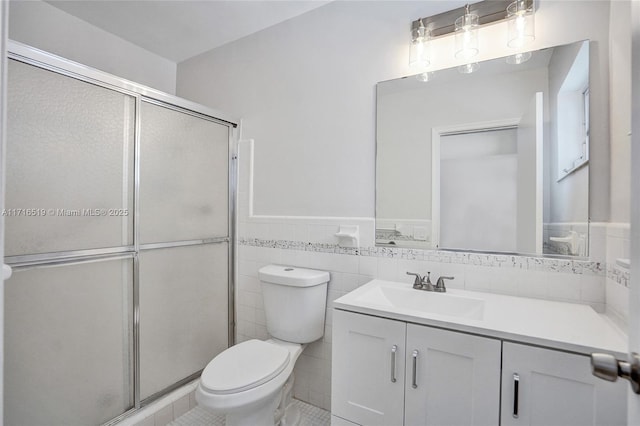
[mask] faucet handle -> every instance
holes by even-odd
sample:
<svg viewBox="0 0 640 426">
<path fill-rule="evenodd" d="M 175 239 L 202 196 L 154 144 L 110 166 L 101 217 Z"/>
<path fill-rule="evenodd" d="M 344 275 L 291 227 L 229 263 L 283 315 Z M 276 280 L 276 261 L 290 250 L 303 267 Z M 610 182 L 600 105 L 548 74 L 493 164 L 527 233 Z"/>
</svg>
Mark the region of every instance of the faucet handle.
<svg viewBox="0 0 640 426">
<path fill-rule="evenodd" d="M 413 284 L 413 288 L 420 289 L 422 288 L 422 284 L 423 278 L 418 273 L 406 272 L 407 275 L 415 276 L 415 279 Z"/>
<path fill-rule="evenodd" d="M 446 289 L 444 280 L 452 280 L 455 278 L 453 277 L 441 276 L 437 281 L 435 286 L 434 291 L 441 292 L 446 292 Z"/>
</svg>

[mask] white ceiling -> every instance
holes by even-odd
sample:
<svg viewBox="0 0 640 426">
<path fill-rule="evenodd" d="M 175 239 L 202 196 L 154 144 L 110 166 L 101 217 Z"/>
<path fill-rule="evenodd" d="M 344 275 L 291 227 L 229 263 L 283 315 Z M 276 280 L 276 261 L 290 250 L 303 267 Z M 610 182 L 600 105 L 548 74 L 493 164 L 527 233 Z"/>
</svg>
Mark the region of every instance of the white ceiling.
<svg viewBox="0 0 640 426">
<path fill-rule="evenodd" d="M 299 15 L 328 3 L 323 0 L 265 0 L 261 1 L 241 0 L 125 0 L 44 0 L 48 3 L 87 22 L 174 62 L 179 62 L 214 48 L 241 38 Z"/>
</svg>

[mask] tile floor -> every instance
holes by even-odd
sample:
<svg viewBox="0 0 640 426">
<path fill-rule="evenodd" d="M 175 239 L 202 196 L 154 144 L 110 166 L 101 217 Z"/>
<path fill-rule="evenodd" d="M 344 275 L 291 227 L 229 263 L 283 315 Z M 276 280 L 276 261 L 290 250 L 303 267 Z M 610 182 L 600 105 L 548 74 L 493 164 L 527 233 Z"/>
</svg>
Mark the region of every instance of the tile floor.
<svg viewBox="0 0 640 426">
<path fill-rule="evenodd" d="M 168 426 L 225 426 L 224 416 L 211 413 L 205 410 L 197 406 L 168 424 Z M 301 416 L 299 426 L 330 426 L 330 413 L 327 411 L 298 400 L 293 400 L 294 406 L 300 410 Z"/>
</svg>

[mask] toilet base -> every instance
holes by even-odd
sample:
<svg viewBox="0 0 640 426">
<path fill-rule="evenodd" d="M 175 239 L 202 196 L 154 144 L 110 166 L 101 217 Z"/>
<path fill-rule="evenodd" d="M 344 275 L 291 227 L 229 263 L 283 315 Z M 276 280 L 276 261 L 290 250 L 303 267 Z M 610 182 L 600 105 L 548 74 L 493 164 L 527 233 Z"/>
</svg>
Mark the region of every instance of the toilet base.
<svg viewBox="0 0 640 426">
<path fill-rule="evenodd" d="M 226 426 L 296 426 L 299 424 L 301 415 L 298 409 L 292 403 L 293 386 L 295 377 L 292 372 L 281 391 L 276 394 L 271 400 L 266 401 L 262 404 L 253 407 L 249 410 L 229 413 L 226 414 L 225 421 Z"/>
<path fill-rule="evenodd" d="M 225 426 L 274 426 L 274 413 L 280 401 L 279 393 L 272 398 L 259 405 L 253 406 L 248 410 L 244 410 L 236 412 L 227 413 L 225 417 Z"/>
<path fill-rule="evenodd" d="M 279 426 L 296 426 L 300 424 L 301 417 L 301 413 L 299 409 L 292 404 L 290 404 L 285 411 L 285 416 L 280 420 Z"/>
<path fill-rule="evenodd" d="M 293 372 L 292 372 L 282 389 L 280 402 L 274 416 L 274 422 L 276 426 L 294 426 L 298 424 L 300 419 L 299 410 L 292 405 L 293 383 L 294 385 L 295 376 Z"/>
</svg>

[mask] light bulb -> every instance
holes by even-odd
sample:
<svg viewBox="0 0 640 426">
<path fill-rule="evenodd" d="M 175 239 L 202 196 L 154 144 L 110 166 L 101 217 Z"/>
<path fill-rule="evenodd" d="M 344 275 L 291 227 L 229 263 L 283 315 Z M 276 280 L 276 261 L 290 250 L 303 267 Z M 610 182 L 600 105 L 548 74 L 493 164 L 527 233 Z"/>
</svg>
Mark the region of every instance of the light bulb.
<svg viewBox="0 0 640 426">
<path fill-rule="evenodd" d="M 517 53 L 513 55 L 508 56 L 506 59 L 506 63 L 510 64 L 515 65 L 521 64 L 527 61 L 532 57 L 532 53 L 530 52 L 520 52 L 522 53 Z"/>
<path fill-rule="evenodd" d="M 479 66 L 480 65 L 476 62 L 472 63 L 470 63 L 458 66 L 458 71 L 463 74 L 470 74 L 477 70 Z"/>
<path fill-rule="evenodd" d="M 419 21 L 418 27 L 412 29 L 411 34 L 410 54 L 409 65 L 413 68 L 424 68 L 430 65 L 430 61 L 429 57 L 430 51 L 429 47 L 430 34 L 429 30 L 424 26 L 421 18 Z"/>
<path fill-rule="evenodd" d="M 415 75 L 416 79 L 421 82 L 427 82 L 433 80 L 435 73 L 433 72 L 425 72 Z"/>
<path fill-rule="evenodd" d="M 469 8 L 467 5 L 466 14 L 455 20 L 455 58 L 458 59 L 468 60 L 474 57 L 479 53 L 478 42 L 478 35 L 479 19 L 478 15 L 469 13 Z"/>
</svg>

